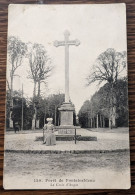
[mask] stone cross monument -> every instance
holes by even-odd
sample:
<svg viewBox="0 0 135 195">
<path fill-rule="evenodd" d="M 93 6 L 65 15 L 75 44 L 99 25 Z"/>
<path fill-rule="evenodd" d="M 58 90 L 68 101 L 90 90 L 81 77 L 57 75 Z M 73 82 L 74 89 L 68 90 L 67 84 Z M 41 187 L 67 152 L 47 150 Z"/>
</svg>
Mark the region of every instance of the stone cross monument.
<svg viewBox="0 0 135 195">
<path fill-rule="evenodd" d="M 73 115 L 74 107 L 70 101 L 69 90 L 69 46 L 73 45 L 78 46 L 80 45 L 80 41 L 76 39 L 77 40 L 69 40 L 69 35 L 71 34 L 67 31 L 65 31 L 64 36 L 65 36 L 65 40 L 63 41 L 56 41 L 54 42 L 54 46 L 58 47 L 60 46 L 64 46 L 65 48 L 65 101 L 61 106 L 59 109 L 60 113 L 61 113 L 60 124 L 61 129 L 60 133 L 70 133 L 70 129 L 73 129 Z"/>
<path fill-rule="evenodd" d="M 78 46 L 80 44 L 79 40 L 69 40 L 69 35 L 71 34 L 67 31 L 65 31 L 64 36 L 65 36 L 65 40 L 63 41 L 56 41 L 54 42 L 54 46 L 58 47 L 61 46 L 65 46 L 65 102 L 69 102 L 69 46 L 72 45 Z"/>
</svg>

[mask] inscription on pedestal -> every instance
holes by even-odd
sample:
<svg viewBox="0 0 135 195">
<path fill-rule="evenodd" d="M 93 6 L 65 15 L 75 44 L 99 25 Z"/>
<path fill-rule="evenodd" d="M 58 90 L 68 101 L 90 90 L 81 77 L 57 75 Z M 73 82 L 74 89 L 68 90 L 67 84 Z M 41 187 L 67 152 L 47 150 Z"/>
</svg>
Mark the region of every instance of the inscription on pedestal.
<svg viewBox="0 0 135 195">
<path fill-rule="evenodd" d="M 58 134 L 75 134 L 75 129 L 59 129 L 58 132 Z"/>
</svg>

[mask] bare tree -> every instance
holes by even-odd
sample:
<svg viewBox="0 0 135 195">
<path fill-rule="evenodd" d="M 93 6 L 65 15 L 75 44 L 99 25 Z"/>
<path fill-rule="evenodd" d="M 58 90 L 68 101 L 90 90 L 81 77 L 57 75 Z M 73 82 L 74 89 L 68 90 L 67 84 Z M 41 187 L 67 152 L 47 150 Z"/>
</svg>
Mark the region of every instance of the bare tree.
<svg viewBox="0 0 135 195">
<path fill-rule="evenodd" d="M 23 57 L 24 57 L 26 53 L 27 47 L 22 41 L 17 38 L 13 36 L 11 36 L 10 38 L 9 36 L 8 43 L 8 50 L 9 62 L 11 63 L 11 67 L 12 67 L 10 72 L 11 84 L 11 96 L 12 98 L 13 88 L 13 80 L 15 72 L 20 65 L 21 67 Z"/>
<path fill-rule="evenodd" d="M 34 45 L 30 44 L 30 48 L 28 56 L 29 61 L 30 69 L 29 73 L 28 78 L 33 80 L 34 81 L 34 85 L 33 96 L 34 98 L 36 95 L 36 86 L 38 83 L 38 98 L 40 95 L 40 86 L 43 81 L 45 84 L 47 77 L 48 79 L 49 73 L 50 73 L 52 69 L 51 62 L 50 58 L 47 55 L 47 53 L 43 45 L 35 43 Z"/>
<path fill-rule="evenodd" d="M 16 70 L 22 65 L 22 61 L 25 56 L 27 49 L 27 47 L 25 43 L 24 43 L 16 37 L 12 36 L 8 38 L 8 58 L 11 65 L 10 76 L 11 81 L 10 82 L 10 103 L 12 107 L 13 105 L 12 99 L 13 97 L 13 82 Z"/>
<path fill-rule="evenodd" d="M 95 63 L 93 69 L 94 71 L 88 75 L 87 80 L 87 84 L 89 85 L 96 81 L 100 84 L 104 81 L 105 82 L 109 83 L 110 87 L 110 113 L 109 117 L 110 125 L 111 128 L 116 126 L 116 99 L 114 87 L 117 83 L 118 80 L 121 76 L 126 66 L 126 53 L 125 51 L 121 52 L 116 52 L 114 49 L 110 48 L 104 52 L 100 54 Z"/>
<path fill-rule="evenodd" d="M 33 127 L 31 128 L 35 129 L 36 120 L 37 110 L 36 105 L 37 105 L 40 98 L 40 91 L 41 93 L 40 87 L 41 83 L 46 83 L 46 79 L 48 78 L 49 74 L 50 73 L 52 69 L 51 65 L 51 61 L 49 57 L 48 58 L 47 53 L 43 45 L 41 44 L 36 44 L 38 43 L 33 44 L 29 43 L 28 46 L 29 49 L 28 54 L 28 58 L 30 67 L 30 71 L 28 73 L 28 78 L 33 80 L 34 84 L 33 97 L 33 104 L 35 112 L 33 118 Z M 38 84 L 38 90 L 37 99 L 36 96 L 36 88 Z"/>
<path fill-rule="evenodd" d="M 52 71 L 51 61 L 49 57 L 47 55 L 45 50 L 41 51 L 40 52 L 38 58 L 38 70 L 37 74 L 38 90 L 38 98 L 40 95 L 40 91 L 41 93 L 40 87 L 41 83 L 42 83 L 46 84 L 46 80 L 50 75 L 51 69 Z"/>
</svg>

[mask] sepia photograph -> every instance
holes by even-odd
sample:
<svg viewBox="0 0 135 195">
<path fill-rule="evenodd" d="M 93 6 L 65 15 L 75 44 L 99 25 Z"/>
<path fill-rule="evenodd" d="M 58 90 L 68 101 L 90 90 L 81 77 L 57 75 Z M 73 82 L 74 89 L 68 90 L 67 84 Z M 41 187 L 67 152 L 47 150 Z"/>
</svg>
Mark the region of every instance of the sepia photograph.
<svg viewBox="0 0 135 195">
<path fill-rule="evenodd" d="M 10 4 L 8 8 L 8 26 L 7 49 L 6 98 L 6 114 L 4 142 L 4 162 L 3 185 L 4 189 L 129 189 L 131 185 L 130 176 L 129 119 L 128 108 L 127 43 L 126 20 L 126 5 L 123 3 L 112 4 L 48 5 Z"/>
</svg>

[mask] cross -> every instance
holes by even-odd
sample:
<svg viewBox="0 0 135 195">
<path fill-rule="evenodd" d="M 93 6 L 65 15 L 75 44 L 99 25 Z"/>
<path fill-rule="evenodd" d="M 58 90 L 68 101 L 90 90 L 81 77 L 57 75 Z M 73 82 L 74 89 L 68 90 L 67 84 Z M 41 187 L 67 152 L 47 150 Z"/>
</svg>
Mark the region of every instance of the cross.
<svg viewBox="0 0 135 195">
<path fill-rule="evenodd" d="M 69 40 L 69 35 L 70 35 L 69 31 L 65 31 L 64 33 L 65 39 L 64 41 L 56 41 L 54 42 L 54 46 L 58 47 L 61 46 L 65 46 L 65 102 L 68 103 L 69 101 L 69 46 L 72 45 L 78 46 L 80 45 L 80 41 L 76 39 L 77 40 Z"/>
</svg>

